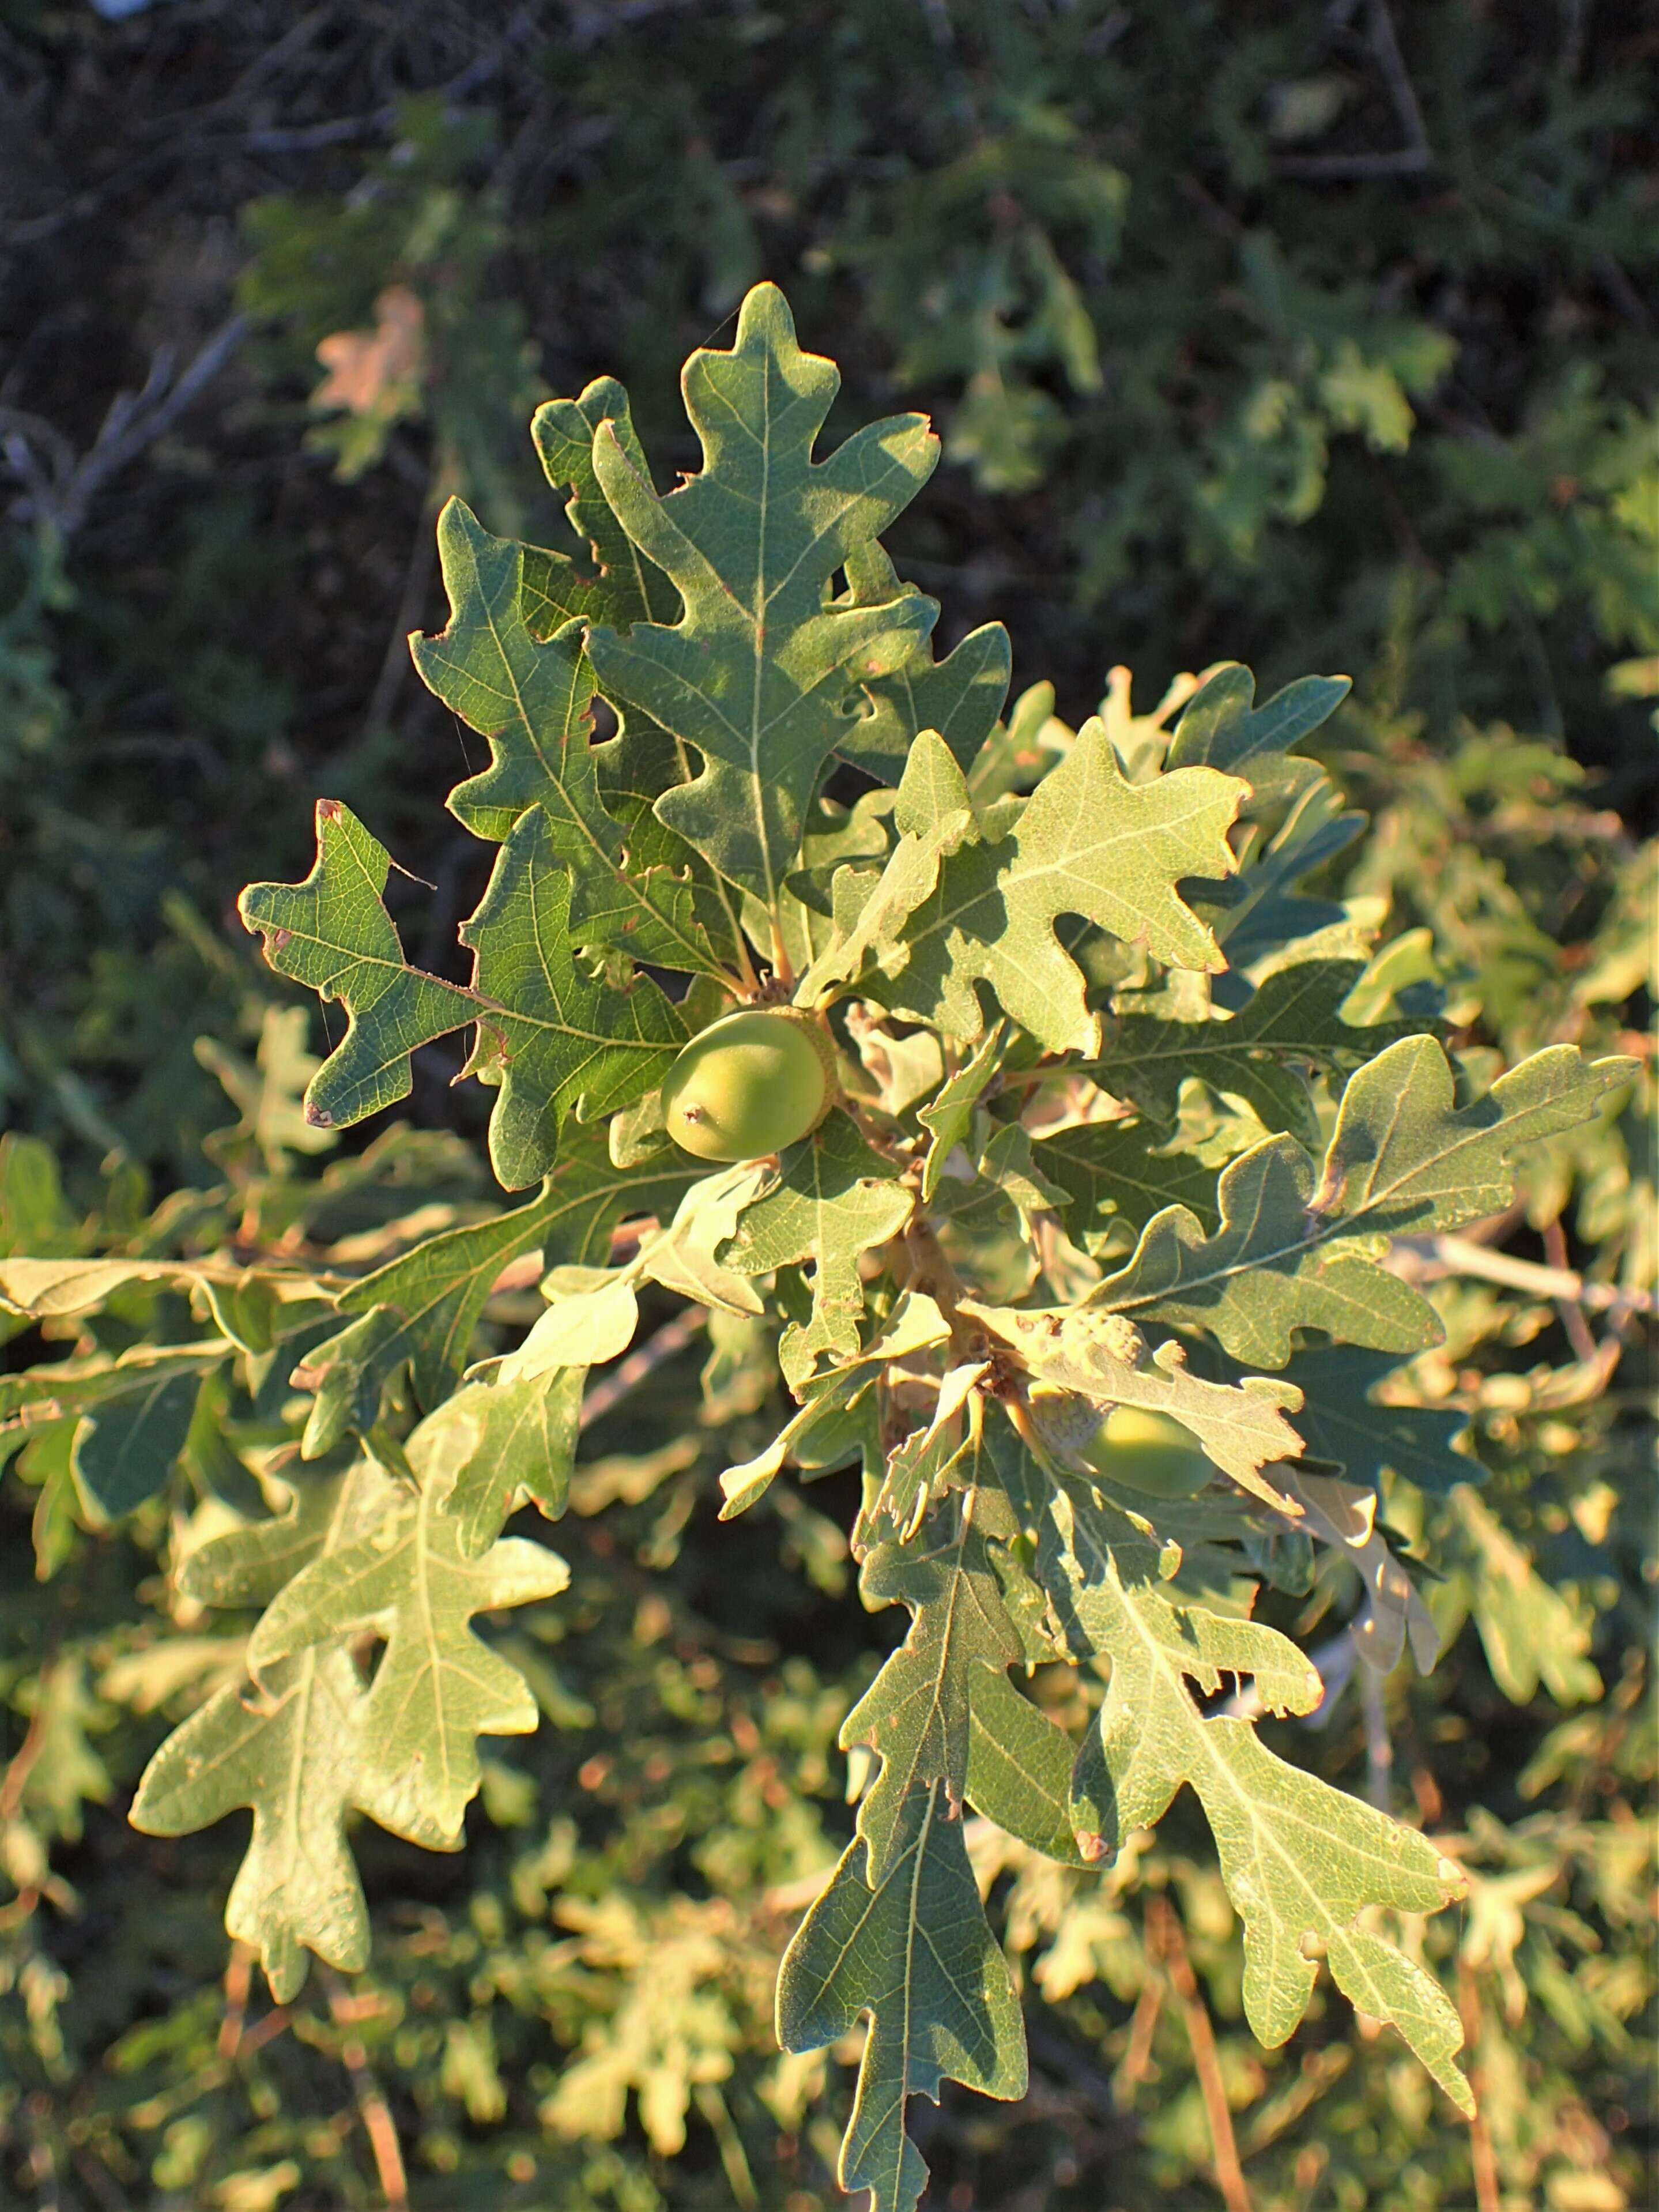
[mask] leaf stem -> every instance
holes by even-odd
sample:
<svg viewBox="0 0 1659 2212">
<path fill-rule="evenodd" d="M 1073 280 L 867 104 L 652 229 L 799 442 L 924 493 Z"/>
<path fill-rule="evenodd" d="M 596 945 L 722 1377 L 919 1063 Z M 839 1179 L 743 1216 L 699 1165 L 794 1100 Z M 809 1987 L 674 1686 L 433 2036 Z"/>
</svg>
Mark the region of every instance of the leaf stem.
<svg viewBox="0 0 1659 2212">
<path fill-rule="evenodd" d="M 981 1336 L 975 1326 L 964 1320 L 958 1310 L 963 1287 L 927 1218 L 919 1209 L 902 1233 L 914 1286 L 933 1297 L 951 1330 L 953 1350 L 960 1358 L 971 1358 L 980 1350 Z"/>
<path fill-rule="evenodd" d="M 784 941 L 781 927 L 776 913 L 772 913 L 770 921 L 775 969 L 779 982 L 787 989 L 793 989 L 796 978 Z"/>
</svg>

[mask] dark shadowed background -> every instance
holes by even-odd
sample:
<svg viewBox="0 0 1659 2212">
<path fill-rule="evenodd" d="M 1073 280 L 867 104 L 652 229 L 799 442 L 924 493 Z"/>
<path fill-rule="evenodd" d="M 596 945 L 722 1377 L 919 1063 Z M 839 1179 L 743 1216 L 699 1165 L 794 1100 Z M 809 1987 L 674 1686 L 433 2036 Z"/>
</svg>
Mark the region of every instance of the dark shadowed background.
<svg viewBox="0 0 1659 2212">
<path fill-rule="evenodd" d="M 442 967 L 488 860 L 441 807 L 477 741 L 414 678 L 405 634 L 442 625 L 432 520 L 457 490 L 495 532 L 562 542 L 526 430 L 537 400 L 617 374 L 661 484 L 697 465 L 675 378 L 765 276 L 845 379 L 830 436 L 898 405 L 932 411 L 945 460 L 890 540 L 899 568 L 941 600 L 945 641 L 996 616 L 1013 635 L 1016 693 L 1042 679 L 1075 723 L 1124 663 L 1148 707 L 1177 672 L 1246 659 L 1266 689 L 1310 670 L 1349 672 L 1356 691 L 1316 748 L 1379 824 L 1376 847 L 1328 891 L 1389 899 L 1394 927 L 1429 926 L 1476 1043 L 1509 1054 L 1580 1031 L 1590 1004 L 1643 1044 L 1659 659 L 1659 19 L 1632 0 L 1204 4 L 1204 0 L 616 0 L 0 3 L 0 1250 L 183 1205 L 246 1154 L 314 1178 L 293 1101 L 323 1026 L 258 967 L 233 908 L 246 880 L 305 873 L 315 795 L 347 799 L 406 869 L 388 892 L 414 960 Z M 3 1477 L 0 1592 L 0 2204 L 317 2211 L 388 2201 L 376 2112 L 398 2131 L 416 2204 L 816 2212 L 826 2205 L 846 2072 L 775 2057 L 769 1979 L 798 1880 L 847 1830 L 834 1729 L 895 1631 L 851 1597 L 840 1476 L 750 1527 L 714 1531 L 681 1433 L 697 1424 L 695 1350 L 602 1425 L 575 1498 L 584 1637 L 520 1633 L 546 1720 L 493 1769 L 466 1856 L 438 1860 L 364 1831 L 377 1952 L 362 1993 L 313 1984 L 284 2018 L 224 1971 L 230 1831 L 161 1844 L 126 1830 L 122 1806 L 180 1686 L 142 1667 L 155 1547 L 106 1539 L 55 1583 L 32 1581 L 27 1485 Z M 1479 2140 L 1329 1992 L 1285 2053 L 1260 2053 L 1239 2020 L 1237 1936 L 1190 1807 L 1120 1896 L 1021 1904 L 1035 2086 L 1017 2112 L 952 2094 L 932 2125 L 933 2206 L 1015 2212 L 1219 2204 L 1203 2094 L 1178 1998 L 1147 2001 L 1146 1898 L 1178 1898 L 1257 2212 L 1639 2208 L 1652 2106 L 1651 1975 L 1640 1939 L 1650 1757 L 1638 1506 L 1528 1516 L 1548 1440 L 1505 1436 L 1497 1405 L 1480 1446 L 1520 1517 L 1464 1531 L 1474 1626 L 1396 1713 L 1400 1804 L 1474 1836 L 1493 1884 L 1433 1954 L 1464 2002 L 1489 2100 Z M 1587 1261 L 1600 1238 L 1650 1239 L 1638 1163 L 1534 1212 L 1538 1255 Z M 440 1045 L 421 1054 L 410 1119 L 469 1139 L 483 1109 Z M 470 1154 L 436 1134 L 408 1180 L 460 1207 L 485 1203 Z M 1352 1784 L 1366 1755 L 1352 1705 L 1298 1753 Z M 1571 1353 L 1549 1310 L 1491 1324 L 1521 1363 Z M 1644 1502 L 1643 1443 L 1626 1429 L 1602 1472 Z M 241 2002 L 275 2023 L 252 2050 L 225 2022 Z"/>
</svg>

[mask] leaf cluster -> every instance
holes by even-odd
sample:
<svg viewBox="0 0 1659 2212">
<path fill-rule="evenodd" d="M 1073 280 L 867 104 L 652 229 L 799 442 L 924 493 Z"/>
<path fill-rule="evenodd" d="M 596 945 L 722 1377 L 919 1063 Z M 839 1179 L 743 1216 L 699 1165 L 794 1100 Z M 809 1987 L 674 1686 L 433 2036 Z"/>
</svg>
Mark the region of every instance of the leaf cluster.
<svg viewBox="0 0 1659 2212">
<path fill-rule="evenodd" d="M 19 1325 L 94 1322 L 76 1355 L 10 1382 L 4 1436 L 38 1490 L 36 1553 L 49 1575 L 88 1525 L 143 1513 L 186 1460 L 243 1525 L 177 1549 L 173 1582 L 189 1605 L 258 1613 L 231 1676 L 155 1753 L 132 1803 L 135 1826 L 173 1836 L 251 1805 L 254 1831 L 226 1917 L 288 2002 L 312 1952 L 350 1972 L 366 1963 L 367 1915 L 345 1836 L 353 1812 L 412 1842 L 453 1850 L 483 1777 L 478 1738 L 535 1728 L 534 1678 L 475 1633 L 473 1617 L 559 1595 L 565 1561 L 501 1527 L 518 1503 L 565 1511 L 587 1371 L 628 1350 L 647 1283 L 769 1341 L 797 1409 L 769 1447 L 721 1476 L 727 1519 L 770 1496 L 782 1466 L 861 1471 L 850 1543 L 866 1607 L 904 1606 L 912 1627 L 840 1729 L 865 1771 L 854 1836 L 784 1954 L 778 2039 L 805 2055 L 871 2021 L 837 2174 L 884 2212 L 914 2207 L 927 2179 L 906 2111 L 947 2080 L 1012 2100 L 1028 2079 L 1018 1987 L 979 1898 L 967 1817 L 1063 1869 L 1111 1868 L 1191 1790 L 1243 1932 L 1243 2013 L 1268 2050 L 1297 2030 L 1324 1962 L 1352 2003 L 1397 2030 L 1460 2110 L 1472 2111 L 1457 2007 L 1377 1915 L 1433 1913 L 1467 1879 L 1438 1844 L 1270 1749 L 1260 1717 L 1310 1714 L 1328 1694 L 1319 1665 L 1257 1609 L 1346 1571 L 1359 1592 L 1347 1664 L 1433 1663 L 1441 1627 L 1377 1524 L 1379 1477 L 1434 1493 L 1456 1481 L 1439 1413 L 1370 1402 L 1401 1358 L 1445 1346 L 1451 1322 L 1392 1260 L 1504 1211 L 1521 1161 L 1613 1106 L 1638 1064 L 1555 1043 L 1496 1075 L 1447 1056 L 1434 1010 L 1358 902 L 1333 905 L 1297 888 L 1354 836 L 1328 775 L 1298 750 L 1346 687 L 1308 678 L 1258 705 L 1249 674 L 1227 666 L 1137 718 L 1122 690 L 1075 732 L 1025 699 L 1000 720 L 1008 654 L 994 631 L 934 657 L 935 603 L 897 578 L 877 538 L 927 477 L 937 448 L 922 418 L 893 417 L 816 455 L 836 374 L 799 347 L 781 295 L 761 286 L 744 301 L 732 347 L 694 355 L 683 382 L 703 469 L 660 495 L 613 381 L 538 410 L 535 444 L 583 543 L 573 555 L 494 538 L 457 502 L 439 520 L 449 626 L 412 641 L 417 669 L 491 750 L 451 808 L 495 854 L 480 906 L 458 933 L 474 957 L 467 987 L 409 964 L 384 899 L 389 855 L 342 802 L 319 802 L 317 861 L 302 884 L 253 884 L 240 903 L 273 968 L 344 1006 L 346 1034 L 309 1077 L 299 1124 L 246 1093 L 254 1147 L 318 1141 L 407 1095 L 416 1048 L 465 1026 L 471 1073 L 495 1091 L 489 1158 L 516 1206 L 416 1231 L 366 1273 L 150 1252 L 0 1261 L 0 1299 Z M 790 1001 L 841 1059 L 835 1109 L 782 1156 L 703 1176 L 665 1141 L 652 1099 L 680 1044 L 727 1006 Z M 1195 1500 L 1155 1503 L 1081 1456 L 1077 1436 L 1119 1406 L 1173 1419 L 1212 1470 Z M 548 1310 L 516 1350 L 469 1365 L 479 1323 L 504 1283 L 539 1279 Z M 284 1383 L 313 1395 L 297 1456 L 249 1457 L 263 1400 Z M 198 1333 L 124 1346 L 99 1322 L 130 1298 L 173 1300 Z M 659 2060 L 634 2060 L 592 2076 L 638 2092 L 652 2140 L 674 2147 Z M 1511 1584 L 1526 1573 L 1461 1485 L 1458 1525 Z M 1079 1730 L 1018 1682 L 1091 1682 Z M 851 805 L 834 793 L 852 763 L 872 787 Z M 1591 1678 L 1558 1663 L 1556 1695 L 1584 1695 Z"/>
</svg>

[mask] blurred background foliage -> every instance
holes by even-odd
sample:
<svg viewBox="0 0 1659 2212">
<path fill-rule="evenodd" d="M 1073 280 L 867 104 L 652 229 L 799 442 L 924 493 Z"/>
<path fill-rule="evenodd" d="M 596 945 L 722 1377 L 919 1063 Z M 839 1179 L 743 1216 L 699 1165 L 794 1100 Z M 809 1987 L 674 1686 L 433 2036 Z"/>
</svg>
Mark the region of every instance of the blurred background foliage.
<svg viewBox="0 0 1659 2212">
<path fill-rule="evenodd" d="M 1176 672 L 1244 659 L 1267 689 L 1313 667 L 1357 678 L 1318 750 L 1375 831 L 1320 879 L 1326 896 L 1383 902 L 1401 968 L 1441 980 L 1463 1046 L 1493 1066 L 1559 1038 L 1651 1054 L 1659 562 L 1658 35 L 1636 0 L 1101 5 L 1097 0 L 409 0 L 0 5 L 0 1249 L 74 1251 L 281 1235 L 357 1267 L 491 1203 L 442 1046 L 421 1055 L 409 1129 L 331 1149 L 295 1111 L 319 1036 L 256 964 L 231 907 L 244 880 L 304 873 L 313 794 L 345 798 L 410 870 L 392 889 L 413 957 L 435 966 L 481 886 L 482 850 L 441 813 L 465 738 L 408 672 L 404 634 L 441 623 L 431 520 L 455 489 L 495 529 L 550 541 L 560 528 L 524 432 L 535 400 L 617 372 L 659 472 L 696 465 L 673 377 L 757 276 L 775 277 L 847 380 L 831 433 L 900 402 L 934 411 L 946 463 L 892 540 L 899 567 L 942 599 L 947 641 L 994 614 L 1013 632 L 1016 690 L 1046 678 L 1074 722 L 1123 662 L 1152 698 Z M 756 1370 L 740 1342 L 693 1345 L 596 1425 L 566 1532 L 577 1599 L 510 1629 L 546 1720 L 495 1766 L 457 1862 L 358 1832 L 376 1923 L 372 1971 L 272 2012 L 221 1930 L 229 1832 L 161 1844 L 125 1827 L 125 1796 L 165 1727 L 237 1664 L 161 1576 L 173 1516 L 222 1513 L 293 1423 L 278 1390 L 232 1459 L 193 1439 L 168 1504 L 101 1540 L 45 1527 L 74 1571 L 36 1583 L 27 1530 L 65 1478 L 26 1449 L 0 1489 L 0 2203 L 307 2211 L 394 2204 L 813 2211 L 828 2204 L 845 2071 L 776 2056 L 769 2021 L 774 1956 L 848 1825 L 834 1732 L 895 1632 L 850 1607 L 842 1477 L 715 1531 L 707 1495 L 717 1431 L 763 1423 Z M 1595 1282 L 1588 1307 L 1495 1282 L 1439 1286 L 1449 1339 L 1412 1385 L 1469 1419 L 1486 1486 L 1389 1509 L 1441 1562 L 1434 1609 L 1457 1640 L 1433 1677 L 1345 1695 L 1297 1755 L 1419 1815 L 1469 1867 L 1471 1898 L 1419 1939 L 1462 2004 L 1485 2105 L 1473 2132 L 1328 1992 L 1285 2051 L 1261 2053 L 1241 2023 L 1237 1934 L 1189 1809 L 1101 1881 L 1012 1858 L 984 1861 L 1027 1987 L 1035 2085 L 1014 2112 L 950 2096 L 926 2145 L 940 2207 L 1238 2206 L 1217 2120 L 1257 2211 L 1612 2212 L 1652 2201 L 1651 1328 L 1615 1296 L 1652 1278 L 1650 1101 L 1620 1119 L 1539 1163 L 1505 1249 Z M 138 1291 L 100 1329 L 167 1342 L 184 1311 Z M 1321 1584 L 1303 1630 L 1352 1595 Z"/>
</svg>

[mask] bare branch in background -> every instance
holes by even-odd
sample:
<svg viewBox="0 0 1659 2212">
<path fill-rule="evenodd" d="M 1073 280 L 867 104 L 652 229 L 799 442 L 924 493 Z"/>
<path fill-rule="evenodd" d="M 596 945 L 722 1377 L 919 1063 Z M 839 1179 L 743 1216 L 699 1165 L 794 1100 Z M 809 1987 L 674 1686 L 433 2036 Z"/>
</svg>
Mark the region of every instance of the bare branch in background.
<svg viewBox="0 0 1659 2212">
<path fill-rule="evenodd" d="M 579 1426 L 584 1431 L 606 1413 L 661 1365 L 688 1346 L 707 1320 L 703 1309 L 689 1306 L 662 1327 L 637 1350 L 621 1361 L 613 1371 L 588 1390 L 582 1402 Z"/>
<path fill-rule="evenodd" d="M 1394 151 L 1279 155 L 1273 165 L 1280 173 L 1290 175 L 1359 179 L 1424 173 L 1433 165 L 1425 119 L 1402 55 L 1387 0 L 1372 0 L 1369 9 L 1371 47 L 1381 68 L 1406 141 Z"/>
<path fill-rule="evenodd" d="M 1389 1258 L 1390 1271 L 1412 1282 L 1431 1281 L 1456 1275 L 1488 1281 L 1542 1298 L 1565 1302 L 1596 1312 L 1653 1314 L 1656 1304 L 1652 1292 L 1589 1281 L 1565 1266 L 1544 1266 L 1489 1249 L 1464 1237 L 1449 1235 L 1395 1239 Z"/>
<path fill-rule="evenodd" d="M 44 521 L 64 541 L 80 529 L 98 492 L 168 430 L 232 358 L 248 332 L 246 317 L 235 313 L 209 338 L 183 370 L 174 374 L 174 354 L 169 346 L 158 349 L 141 391 L 119 393 L 111 405 L 90 449 L 76 459 L 60 440 L 44 438 L 30 418 L 0 411 L 0 453 L 11 473 L 25 488 L 6 509 L 9 520 Z"/>
</svg>

